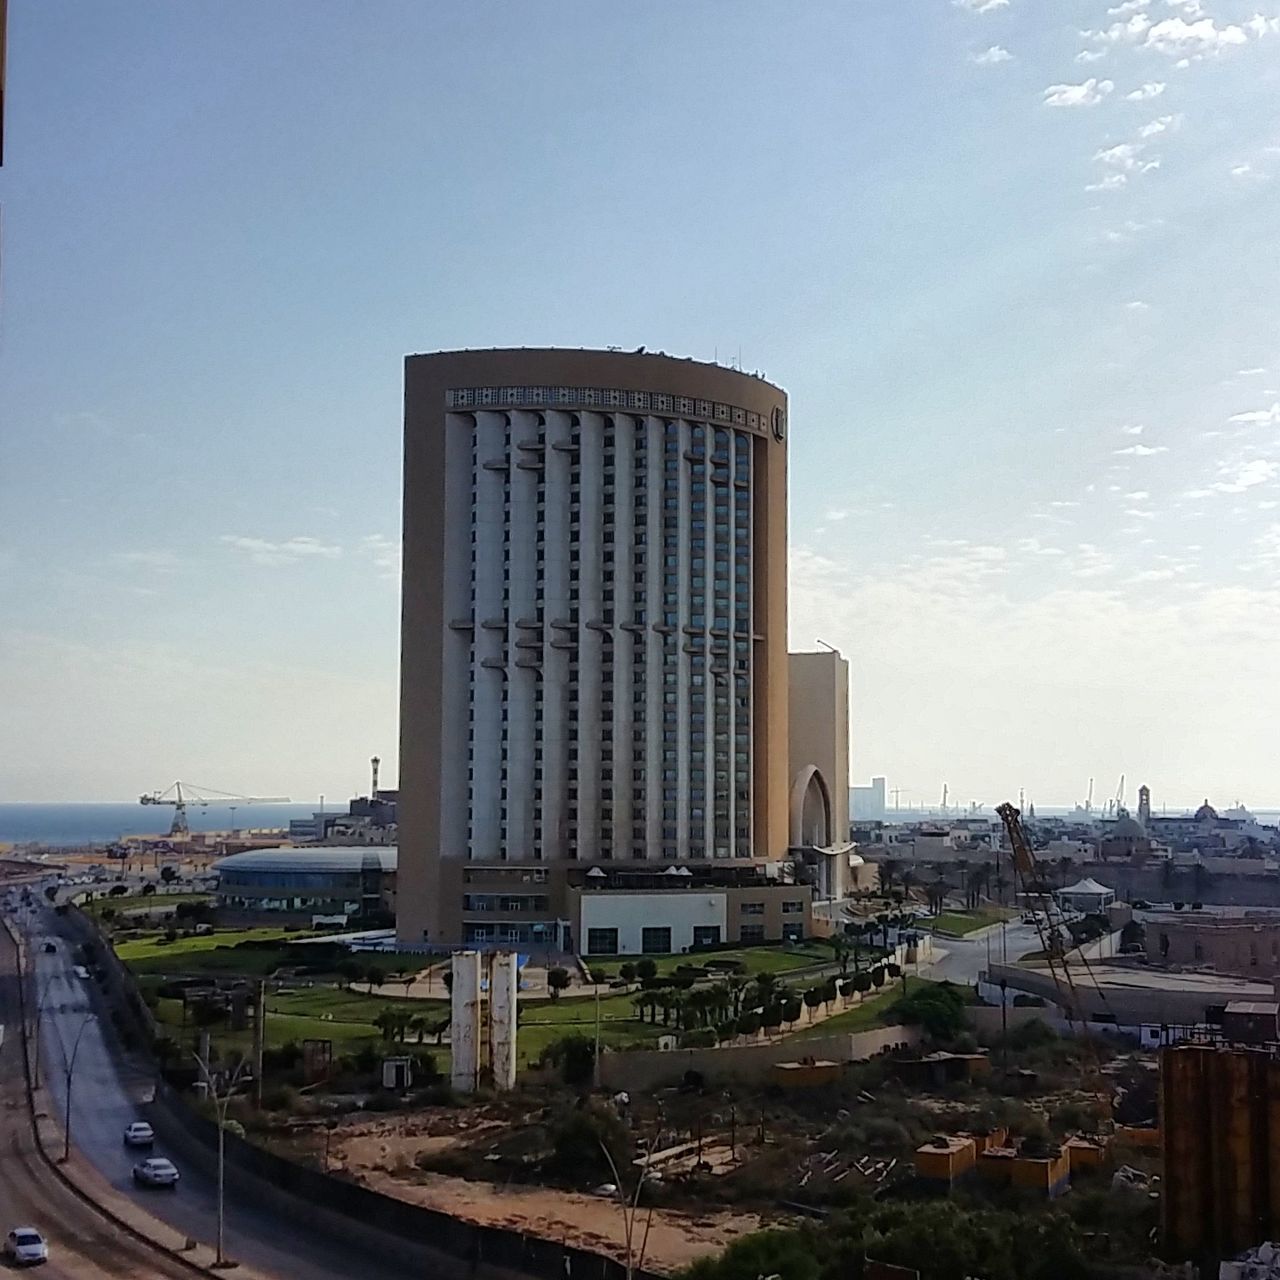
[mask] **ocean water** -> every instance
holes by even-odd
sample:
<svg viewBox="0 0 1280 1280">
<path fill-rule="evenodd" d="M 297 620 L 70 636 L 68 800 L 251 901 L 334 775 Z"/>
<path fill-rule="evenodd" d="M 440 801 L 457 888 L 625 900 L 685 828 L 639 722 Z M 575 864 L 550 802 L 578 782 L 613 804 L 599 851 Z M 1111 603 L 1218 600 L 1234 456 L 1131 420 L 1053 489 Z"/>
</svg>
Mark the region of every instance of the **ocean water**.
<svg viewBox="0 0 1280 1280">
<path fill-rule="evenodd" d="M 118 802 L 102 803 L 30 804 L 0 803 L 0 843 L 18 844 L 35 843 L 59 846 L 110 843 L 125 835 L 162 835 L 168 832 L 173 816 L 173 807 Z M 237 806 L 234 819 L 229 805 L 188 806 L 188 823 L 192 831 L 269 828 L 287 828 L 290 819 L 308 817 L 319 808 L 318 803 Z"/>
</svg>

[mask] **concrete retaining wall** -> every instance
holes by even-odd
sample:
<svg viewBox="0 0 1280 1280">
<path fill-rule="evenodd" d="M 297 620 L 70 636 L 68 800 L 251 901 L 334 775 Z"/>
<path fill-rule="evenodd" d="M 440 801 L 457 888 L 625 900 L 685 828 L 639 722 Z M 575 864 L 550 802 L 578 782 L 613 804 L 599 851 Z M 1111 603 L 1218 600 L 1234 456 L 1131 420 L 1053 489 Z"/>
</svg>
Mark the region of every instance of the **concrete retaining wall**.
<svg viewBox="0 0 1280 1280">
<path fill-rule="evenodd" d="M 842 1033 L 799 1039 L 793 1036 L 761 1044 L 709 1049 L 655 1050 L 607 1053 L 600 1058 L 599 1073 L 602 1086 L 614 1090 L 645 1090 L 680 1082 L 688 1071 L 700 1072 L 708 1081 L 761 1082 L 767 1078 L 772 1064 L 807 1057 L 845 1062 L 865 1060 L 894 1048 L 916 1045 L 921 1037 L 915 1028 L 894 1026 L 853 1033 Z"/>
</svg>

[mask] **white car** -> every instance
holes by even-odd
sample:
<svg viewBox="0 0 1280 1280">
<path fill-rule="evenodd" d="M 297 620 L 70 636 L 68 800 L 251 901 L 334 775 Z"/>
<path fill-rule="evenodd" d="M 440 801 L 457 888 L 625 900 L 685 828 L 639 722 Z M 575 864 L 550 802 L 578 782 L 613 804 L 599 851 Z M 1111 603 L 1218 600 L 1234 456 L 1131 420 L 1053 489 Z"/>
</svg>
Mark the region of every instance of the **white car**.
<svg viewBox="0 0 1280 1280">
<path fill-rule="evenodd" d="M 18 1266 L 43 1264 L 48 1261 L 48 1247 L 42 1236 L 34 1227 L 16 1227 L 7 1234 L 4 1250 L 5 1255 L 13 1265 Z"/>
<path fill-rule="evenodd" d="M 152 1147 L 154 1140 L 154 1130 L 148 1122 L 137 1121 L 128 1125 L 125 1129 L 123 1139 L 126 1146 L 135 1147 Z"/>
<path fill-rule="evenodd" d="M 133 1167 L 132 1174 L 135 1185 L 157 1188 L 176 1188 L 180 1176 L 176 1166 L 169 1160 L 158 1156 L 144 1160 Z"/>
<path fill-rule="evenodd" d="M 89 972 L 86 966 L 82 965 L 74 965 L 73 972 L 75 977 L 82 980 L 87 980 L 90 976 Z"/>
</svg>

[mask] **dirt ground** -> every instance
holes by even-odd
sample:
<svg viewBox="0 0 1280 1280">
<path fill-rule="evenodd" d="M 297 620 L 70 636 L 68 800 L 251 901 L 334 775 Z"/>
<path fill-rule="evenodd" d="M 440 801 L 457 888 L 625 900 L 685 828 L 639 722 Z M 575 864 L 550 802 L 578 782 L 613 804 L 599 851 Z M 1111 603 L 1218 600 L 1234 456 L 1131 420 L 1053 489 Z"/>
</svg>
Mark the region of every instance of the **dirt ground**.
<svg viewBox="0 0 1280 1280">
<path fill-rule="evenodd" d="M 439 1151 L 455 1141 L 450 1135 L 402 1134 L 394 1123 L 380 1123 L 333 1143 L 332 1156 L 369 1188 L 479 1224 L 500 1225 L 622 1257 L 626 1248 L 623 1213 L 615 1200 L 558 1189 L 525 1185 L 500 1185 L 418 1171 L 412 1161 L 423 1151 Z M 759 1215 L 740 1212 L 712 1211 L 686 1213 L 664 1207 L 652 1213 L 644 1262 L 648 1270 L 675 1271 L 703 1255 L 717 1253 L 732 1241 L 761 1227 Z M 647 1214 L 643 1210 L 637 1218 L 636 1245 L 644 1232 Z"/>
</svg>

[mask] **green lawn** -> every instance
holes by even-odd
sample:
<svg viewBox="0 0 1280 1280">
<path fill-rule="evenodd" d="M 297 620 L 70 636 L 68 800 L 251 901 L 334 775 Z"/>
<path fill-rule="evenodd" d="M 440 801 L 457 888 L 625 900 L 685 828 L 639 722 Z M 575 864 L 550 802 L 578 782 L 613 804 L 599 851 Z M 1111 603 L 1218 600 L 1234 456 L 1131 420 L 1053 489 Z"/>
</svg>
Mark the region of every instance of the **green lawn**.
<svg viewBox="0 0 1280 1280">
<path fill-rule="evenodd" d="M 446 1000 L 419 1000 L 381 994 L 369 995 L 335 986 L 317 986 L 282 992 L 269 992 L 267 996 L 268 1012 L 286 1015 L 369 1023 L 384 1008 L 438 1020 L 449 1012 Z"/>
<path fill-rule="evenodd" d="M 1007 909 L 995 908 L 984 908 L 971 912 L 944 912 L 928 921 L 930 928 L 944 932 L 962 936 L 993 924 L 1012 918 L 1016 913 Z"/>
<path fill-rule="evenodd" d="M 892 1007 L 903 994 L 903 985 L 901 979 L 888 980 L 880 992 L 865 999 L 862 1003 L 795 1034 L 797 1039 L 806 1039 L 837 1033 L 862 1031 L 874 1027 L 888 1025 L 890 1021 L 886 1016 Z M 923 985 L 934 985 L 928 980 L 909 976 L 906 981 L 908 993 Z"/>
</svg>

